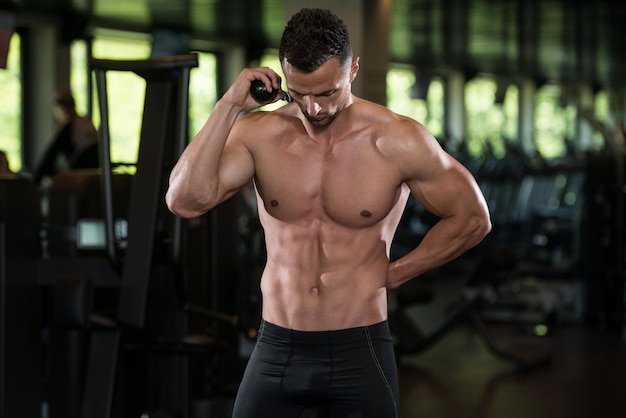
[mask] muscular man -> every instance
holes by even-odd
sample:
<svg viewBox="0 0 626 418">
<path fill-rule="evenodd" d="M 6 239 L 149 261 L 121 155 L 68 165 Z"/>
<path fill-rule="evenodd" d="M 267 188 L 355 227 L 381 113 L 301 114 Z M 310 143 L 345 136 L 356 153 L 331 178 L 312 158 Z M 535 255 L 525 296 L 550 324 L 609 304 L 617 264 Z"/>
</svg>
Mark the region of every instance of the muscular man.
<svg viewBox="0 0 626 418">
<path fill-rule="evenodd" d="M 387 290 L 451 260 L 477 244 L 490 230 L 489 214 L 480 190 L 469 172 L 445 152 L 421 124 L 351 94 L 351 84 L 359 71 L 359 58 L 353 55 L 346 27 L 340 19 L 327 10 L 303 9 L 291 18 L 282 36 L 279 53 L 288 93 L 295 101 L 271 112 L 252 112 L 238 119 L 239 114 L 260 106 L 249 94 L 250 82 L 261 79 L 269 90 L 279 89 L 278 99 L 284 97 L 279 76 L 269 68 L 244 69 L 217 104 L 206 123 L 181 156 L 172 172 L 166 200 L 171 211 L 184 218 L 198 217 L 232 196 L 253 178 L 257 193 L 259 216 L 265 232 L 267 261 L 262 278 L 263 318 L 257 344 L 246 369 L 234 408 L 234 417 L 304 417 L 321 407 L 333 418 L 351 416 L 381 418 L 398 416 L 398 384 L 392 343 L 387 322 Z M 441 218 L 416 249 L 390 264 L 390 245 L 410 192 L 431 212 Z"/>
</svg>

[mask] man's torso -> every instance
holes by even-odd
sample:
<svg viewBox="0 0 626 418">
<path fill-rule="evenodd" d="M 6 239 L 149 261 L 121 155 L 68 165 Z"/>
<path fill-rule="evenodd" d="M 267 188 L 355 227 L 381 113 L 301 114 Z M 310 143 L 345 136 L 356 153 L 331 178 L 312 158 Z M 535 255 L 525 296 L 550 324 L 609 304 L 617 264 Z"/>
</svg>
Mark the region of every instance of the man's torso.
<svg viewBox="0 0 626 418">
<path fill-rule="evenodd" d="M 368 120 L 354 116 L 354 108 L 351 117 L 336 120 L 333 124 L 344 124 L 327 138 L 310 134 L 298 119 L 291 118 L 278 123 L 285 125 L 275 130 L 278 135 L 259 135 L 258 141 L 248 145 L 254 158 L 256 187 L 259 199 L 259 215 L 265 231 L 268 259 L 262 281 L 264 303 L 263 314 L 266 320 L 288 328 L 307 330 L 339 329 L 376 323 L 386 319 L 386 285 L 389 247 L 408 196 L 408 190 L 393 162 L 379 150 L 378 142 L 383 134 L 375 115 Z"/>
</svg>

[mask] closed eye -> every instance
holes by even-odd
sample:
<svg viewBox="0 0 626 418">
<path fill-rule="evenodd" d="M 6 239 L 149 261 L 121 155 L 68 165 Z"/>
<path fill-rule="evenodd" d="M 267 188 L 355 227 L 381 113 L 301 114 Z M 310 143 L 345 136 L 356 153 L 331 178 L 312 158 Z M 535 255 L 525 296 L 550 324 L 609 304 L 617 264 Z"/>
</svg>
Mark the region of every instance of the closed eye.
<svg viewBox="0 0 626 418">
<path fill-rule="evenodd" d="M 317 94 L 313 95 L 315 97 L 329 97 L 333 95 L 337 90 L 333 90 L 327 91 Z M 290 89 L 289 91 L 291 95 L 292 96 L 301 98 L 304 97 L 308 96 L 308 94 L 299 93 L 299 92 Z"/>
</svg>

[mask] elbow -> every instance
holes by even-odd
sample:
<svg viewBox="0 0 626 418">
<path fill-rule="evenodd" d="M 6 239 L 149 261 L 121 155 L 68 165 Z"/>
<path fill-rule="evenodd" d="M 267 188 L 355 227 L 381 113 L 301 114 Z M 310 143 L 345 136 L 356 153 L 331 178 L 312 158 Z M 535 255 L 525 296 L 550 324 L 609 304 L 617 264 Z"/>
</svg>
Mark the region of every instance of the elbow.
<svg viewBox="0 0 626 418">
<path fill-rule="evenodd" d="M 201 216 L 204 212 L 198 210 L 194 208 L 189 207 L 186 203 L 184 198 L 178 193 L 172 189 L 168 189 L 168 190 L 165 196 L 165 201 L 166 205 L 171 213 L 182 218 L 188 219 L 195 218 Z"/>
<path fill-rule="evenodd" d="M 492 224 L 489 218 L 487 216 L 487 218 L 483 224 L 481 232 L 481 240 L 484 238 L 491 232 L 492 228 Z"/>
<path fill-rule="evenodd" d="M 464 222 L 465 228 L 462 235 L 465 237 L 468 249 L 477 245 L 492 231 L 492 224 L 488 210 L 484 209 L 485 210 L 474 211 L 466 217 Z"/>
<path fill-rule="evenodd" d="M 490 212 L 486 211 L 485 212 L 475 217 L 475 225 L 474 234 L 477 238 L 478 242 L 482 241 L 492 230 L 492 225 L 489 213 Z"/>
<path fill-rule="evenodd" d="M 183 207 L 180 202 L 180 200 L 176 193 L 171 190 L 173 189 L 168 189 L 165 196 L 165 202 L 170 212 L 176 215 L 181 217 L 185 217 L 185 212 Z"/>
</svg>

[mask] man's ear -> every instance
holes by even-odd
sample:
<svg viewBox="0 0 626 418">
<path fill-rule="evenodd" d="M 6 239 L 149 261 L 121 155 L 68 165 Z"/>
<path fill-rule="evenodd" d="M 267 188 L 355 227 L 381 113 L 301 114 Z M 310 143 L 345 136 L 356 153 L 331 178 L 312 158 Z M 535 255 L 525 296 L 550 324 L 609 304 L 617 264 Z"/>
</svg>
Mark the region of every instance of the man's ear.
<svg viewBox="0 0 626 418">
<path fill-rule="evenodd" d="M 356 77 L 359 70 L 359 57 L 357 56 L 352 59 L 352 61 L 350 71 L 350 82 L 354 82 L 353 81 Z"/>
</svg>

